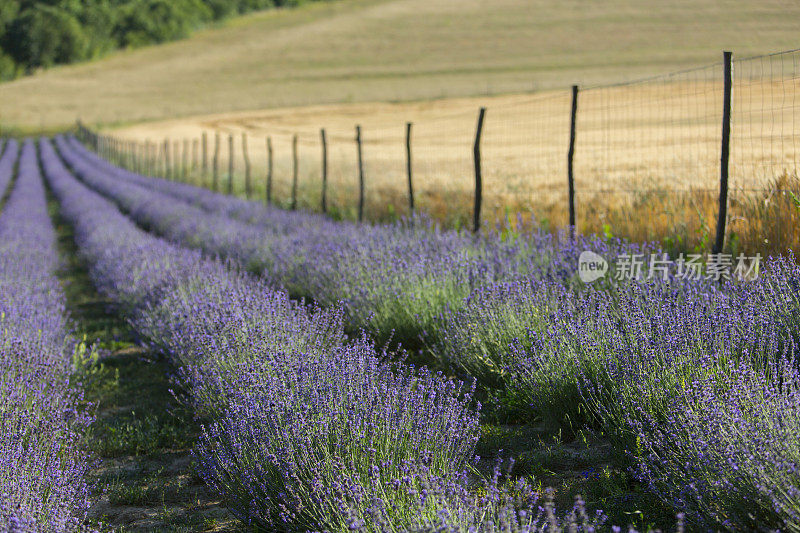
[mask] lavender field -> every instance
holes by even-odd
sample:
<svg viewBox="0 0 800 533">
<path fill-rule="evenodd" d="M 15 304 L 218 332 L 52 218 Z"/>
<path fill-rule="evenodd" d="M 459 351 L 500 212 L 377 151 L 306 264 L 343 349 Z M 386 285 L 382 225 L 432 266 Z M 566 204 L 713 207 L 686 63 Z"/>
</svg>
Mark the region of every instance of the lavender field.
<svg viewBox="0 0 800 533">
<path fill-rule="evenodd" d="M 701 257 L 695 275 L 686 275 L 687 262 L 667 262 L 658 245 L 587 235 L 553 234 L 519 224 L 499 225 L 477 234 L 445 229 L 422 217 L 387 225 L 356 224 L 268 206 L 176 182 L 138 175 L 99 158 L 70 135 L 21 143 L 7 141 L 0 159 L 0 189 L 7 190 L 0 213 L 0 389 L 0 531 L 246 531 L 415 532 L 700 531 L 800 531 L 800 267 L 792 254 L 748 262 L 746 275 L 726 275 L 712 266 L 721 258 Z M 610 274 L 591 283 L 583 282 L 579 265 L 586 250 L 605 258 Z M 88 329 L 87 308 L 73 303 L 80 292 L 92 292 L 103 327 Z M 139 355 L 128 361 L 143 372 L 135 382 L 119 361 L 133 350 Z M 624 276 L 632 257 L 641 258 L 641 276 Z M 83 286 L 67 276 L 71 264 L 86 272 Z"/>
</svg>

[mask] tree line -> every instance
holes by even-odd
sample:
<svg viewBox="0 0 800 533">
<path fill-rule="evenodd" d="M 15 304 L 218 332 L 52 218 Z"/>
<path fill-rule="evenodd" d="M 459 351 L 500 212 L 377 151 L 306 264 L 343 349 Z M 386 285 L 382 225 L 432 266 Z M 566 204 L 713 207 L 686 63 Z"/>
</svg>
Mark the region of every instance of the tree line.
<svg viewBox="0 0 800 533">
<path fill-rule="evenodd" d="M 206 24 L 235 15 L 263 9 L 298 5 L 306 0 L 0 0 L 0 80 L 8 80 L 31 72 L 39 68 L 96 58 L 117 48 L 129 48 L 179 39 L 187 36 L 194 30 Z"/>
</svg>

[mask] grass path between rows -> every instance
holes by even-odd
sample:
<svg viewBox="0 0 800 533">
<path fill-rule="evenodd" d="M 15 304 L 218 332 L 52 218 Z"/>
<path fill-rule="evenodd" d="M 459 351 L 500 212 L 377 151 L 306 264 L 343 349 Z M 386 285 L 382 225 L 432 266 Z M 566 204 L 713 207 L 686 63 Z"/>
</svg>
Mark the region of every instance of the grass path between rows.
<svg viewBox="0 0 800 533">
<path fill-rule="evenodd" d="M 77 252 L 71 227 L 58 215 L 58 203 L 49 195 L 47 204 L 58 234 L 58 244 L 63 260 L 63 266 L 59 273 L 66 295 L 75 333 L 97 347 L 100 357 L 89 369 L 83 381 L 85 399 L 96 411 L 97 419 L 87 436 L 87 445 L 97 460 L 91 475 L 97 487 L 95 503 L 90 512 L 90 519 L 96 525 L 102 523 L 102 530 L 129 532 L 240 531 L 238 522 L 207 489 L 194 470 L 190 451 L 199 431 L 189 408 L 176 399 L 172 377 L 175 371 L 164 358 L 140 345 L 126 322 L 111 310 L 110 302 L 97 293 Z"/>
</svg>

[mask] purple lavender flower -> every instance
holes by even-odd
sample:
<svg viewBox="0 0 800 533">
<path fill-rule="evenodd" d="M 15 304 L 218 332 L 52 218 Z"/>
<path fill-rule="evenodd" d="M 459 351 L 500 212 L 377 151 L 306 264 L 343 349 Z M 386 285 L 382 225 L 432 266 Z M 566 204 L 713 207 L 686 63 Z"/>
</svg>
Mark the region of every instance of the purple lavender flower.
<svg viewBox="0 0 800 533">
<path fill-rule="evenodd" d="M 81 447 L 82 432 L 91 419 L 77 409 L 81 399 L 79 392 L 69 386 L 73 342 L 69 337 L 66 321 L 65 299 L 55 273 L 60 264 L 56 248 L 55 233 L 48 215 L 44 190 L 37 163 L 35 145 L 29 140 L 22 145 L 16 182 L 0 216 L 0 531 L 46 531 L 61 532 L 82 530 L 89 504 L 86 477 L 88 469 L 87 458 Z M 9 140 L 0 163 L 0 189 L 8 184 L 18 152 L 18 144 Z"/>
</svg>

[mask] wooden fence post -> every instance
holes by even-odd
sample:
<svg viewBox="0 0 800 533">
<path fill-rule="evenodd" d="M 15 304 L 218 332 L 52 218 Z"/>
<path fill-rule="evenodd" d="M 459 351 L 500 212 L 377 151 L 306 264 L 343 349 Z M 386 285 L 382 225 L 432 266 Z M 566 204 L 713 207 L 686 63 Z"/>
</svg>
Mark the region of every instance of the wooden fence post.
<svg viewBox="0 0 800 533">
<path fill-rule="evenodd" d="M 202 185 L 205 186 L 208 173 L 208 139 L 207 132 L 204 131 L 202 134 Z"/>
<path fill-rule="evenodd" d="M 153 174 L 151 175 L 163 178 L 165 176 L 162 172 L 163 165 L 162 160 L 163 155 L 157 141 L 152 143 L 151 149 L 153 154 L 153 161 L 152 166 Z"/>
<path fill-rule="evenodd" d="M 482 185 L 481 146 L 481 140 L 486 108 L 481 106 L 479 114 L 475 139 L 473 150 L 475 175 L 475 196 L 473 216 L 473 232 L 477 233 L 480 228 L 480 221 L 482 198 Z"/>
<path fill-rule="evenodd" d="M 733 74 L 732 55 L 730 51 L 723 52 L 724 62 L 723 116 L 722 123 L 721 154 L 719 204 L 719 208 L 715 243 L 711 252 L 718 254 L 722 252 L 724 246 L 726 226 L 728 199 L 729 160 L 730 150 L 731 114 L 732 80 Z"/>
<path fill-rule="evenodd" d="M 273 170 L 273 149 L 272 144 L 271 137 L 267 137 L 266 143 L 267 147 L 267 164 L 266 187 L 266 202 L 268 205 L 272 203 L 272 192 Z"/>
<path fill-rule="evenodd" d="M 327 213 L 327 192 L 328 170 L 328 160 L 327 143 L 326 130 L 323 128 L 320 133 L 321 133 L 322 159 L 322 185 L 321 208 L 323 214 Z"/>
<path fill-rule="evenodd" d="M 196 182 L 196 177 L 197 171 L 199 167 L 199 140 L 195 137 L 192 141 L 192 159 L 191 172 L 193 180 L 191 181 Z"/>
<path fill-rule="evenodd" d="M 359 187 L 358 219 L 358 222 L 363 221 L 364 203 L 365 190 L 364 181 L 364 173 L 363 160 L 362 143 L 361 126 L 357 124 L 356 129 L 357 159 L 358 159 Z"/>
<path fill-rule="evenodd" d="M 414 200 L 413 183 L 412 156 L 411 143 L 412 123 L 408 122 L 406 125 L 406 165 L 408 186 L 409 198 L 409 206 L 410 214 L 413 218 L 414 212 Z"/>
<path fill-rule="evenodd" d="M 570 126 L 570 137 L 568 153 L 568 192 L 569 216 L 570 236 L 574 239 L 576 220 L 574 198 L 575 189 L 574 186 L 574 157 L 576 137 L 576 125 L 577 107 L 579 90 L 578 85 L 572 85 L 572 96 Z"/>
<path fill-rule="evenodd" d="M 174 170 L 174 179 L 179 182 L 181 175 L 181 167 L 180 169 L 181 160 L 179 156 L 180 150 L 180 141 L 174 141 L 172 151 L 172 158 Z"/>
<path fill-rule="evenodd" d="M 242 134 L 242 148 L 245 166 L 245 197 L 249 200 L 251 196 L 251 166 L 248 151 L 247 140 L 247 136 L 244 131 Z"/>
<path fill-rule="evenodd" d="M 221 137 L 219 132 L 215 132 L 215 145 L 213 157 L 213 166 L 212 173 L 213 171 L 212 182 L 212 190 L 216 192 L 219 186 L 219 159 L 221 147 Z"/>
<path fill-rule="evenodd" d="M 134 141 L 132 146 L 134 155 L 134 164 L 135 172 L 139 174 L 144 174 L 142 167 L 143 163 L 142 150 L 142 144 L 138 141 Z"/>
<path fill-rule="evenodd" d="M 182 176 L 184 182 L 188 181 L 189 171 L 189 142 L 188 138 L 183 140 L 182 167 Z"/>
<path fill-rule="evenodd" d="M 145 142 L 146 150 L 146 168 L 148 176 L 155 176 L 154 169 L 154 162 L 155 158 L 153 152 L 153 146 L 150 140 L 148 138 Z"/>
<path fill-rule="evenodd" d="M 293 161 L 293 172 L 291 196 L 291 210 L 295 210 L 297 207 L 297 196 L 299 167 L 298 152 L 298 136 L 296 133 L 293 137 L 292 145 Z"/>
<path fill-rule="evenodd" d="M 227 194 L 232 196 L 233 192 L 233 185 L 234 163 L 234 138 L 232 134 L 229 134 L 229 143 L 228 141 L 229 150 L 228 157 L 229 155 L 228 176 L 228 181 Z"/>
<path fill-rule="evenodd" d="M 170 144 L 169 139 L 165 140 L 163 145 L 164 155 L 164 160 L 165 174 L 168 180 L 173 180 L 172 169 L 172 163 L 170 155 Z"/>
</svg>

